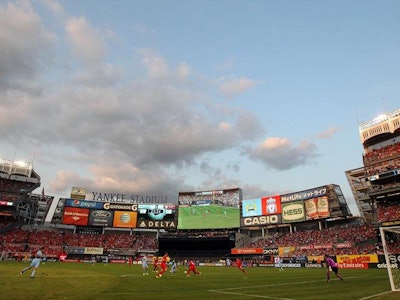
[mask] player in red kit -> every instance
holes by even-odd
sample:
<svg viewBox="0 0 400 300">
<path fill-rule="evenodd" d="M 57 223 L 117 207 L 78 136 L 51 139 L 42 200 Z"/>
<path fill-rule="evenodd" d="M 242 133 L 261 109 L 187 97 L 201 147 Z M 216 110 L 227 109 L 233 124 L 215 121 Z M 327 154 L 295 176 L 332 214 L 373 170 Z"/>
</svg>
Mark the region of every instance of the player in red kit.
<svg viewBox="0 0 400 300">
<path fill-rule="evenodd" d="M 156 278 L 161 278 L 164 273 L 166 272 L 170 258 L 167 252 L 166 252 L 161 259 L 160 267 L 161 269 Z"/>
<path fill-rule="evenodd" d="M 247 273 L 246 272 L 243 268 L 243 264 L 241 260 L 238 258 L 236 260 L 236 264 L 237 268 L 243 272 L 243 273 Z"/>
<path fill-rule="evenodd" d="M 153 272 L 158 272 L 158 258 L 155 254 L 155 256 L 153 256 L 152 262 L 153 268 Z"/>
<path fill-rule="evenodd" d="M 202 273 L 198 271 L 197 270 L 196 266 L 193 260 L 189 260 L 188 265 L 188 267 L 186 271 L 185 272 L 187 276 L 190 276 L 190 272 L 192 272 L 197 275 L 199 275 Z"/>
</svg>

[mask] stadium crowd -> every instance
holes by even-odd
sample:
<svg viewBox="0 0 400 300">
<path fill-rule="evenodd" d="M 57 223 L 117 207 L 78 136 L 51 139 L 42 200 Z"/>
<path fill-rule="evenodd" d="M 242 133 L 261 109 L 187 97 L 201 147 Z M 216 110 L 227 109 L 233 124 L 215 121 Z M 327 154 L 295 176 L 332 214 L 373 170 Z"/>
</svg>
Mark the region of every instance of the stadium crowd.
<svg viewBox="0 0 400 300">
<path fill-rule="evenodd" d="M 377 207 L 377 222 L 382 223 L 380 222 L 395 221 L 400 221 L 400 203 L 392 201 L 391 202 L 381 201 Z"/>
<path fill-rule="evenodd" d="M 67 231 L 26 229 L 16 228 L 4 233 L 0 234 L 0 251 L 3 256 L 19 256 L 23 253 L 32 252 L 39 247 L 43 247 L 47 257 L 58 257 L 60 253 L 64 251 L 65 247 L 101 247 L 105 249 L 118 248 L 129 248 L 139 252 L 145 249 L 156 251 L 158 250 L 158 242 L 156 234 L 149 234 L 121 232 L 112 232 L 101 234 L 79 234 Z M 333 227 L 320 230 L 311 230 L 288 233 L 276 233 L 263 237 L 256 237 L 241 247 L 248 248 L 266 248 L 291 247 L 295 250 L 289 254 L 294 257 L 313 255 L 322 255 L 327 251 L 337 254 L 383 254 L 382 246 L 378 244 L 377 233 L 373 227 L 366 225 L 352 225 L 350 226 Z M 203 232 L 203 237 L 215 237 L 221 234 L 225 235 L 227 232 L 222 231 L 208 234 Z M 400 245 L 393 243 L 393 247 L 397 247 L 398 252 L 400 253 Z M 4 221 L 0 222 L 2 227 L 6 225 Z"/>
<path fill-rule="evenodd" d="M 63 252 L 66 247 L 101 247 L 106 251 L 110 248 L 129 248 L 135 251 L 140 251 L 144 249 L 152 251 L 156 251 L 158 247 L 157 237 L 153 235 L 137 233 L 131 234 L 124 232 L 116 232 L 101 234 L 79 234 L 67 231 L 51 230 L 43 230 L 15 228 L 5 233 L 0 234 L 0 252 L 8 256 L 18 256 L 22 253 L 30 252 L 32 253 L 38 248 L 43 247 L 47 257 L 52 257 L 56 258 Z"/>
<path fill-rule="evenodd" d="M 400 155 L 400 144 L 398 141 L 397 143 L 391 144 L 387 146 L 382 147 L 378 149 L 374 149 L 365 154 L 363 159 L 364 161 L 364 165 L 367 165 L 383 159 L 386 159 L 395 157 L 399 155 Z"/>
<path fill-rule="evenodd" d="M 311 230 L 288 233 L 277 233 L 261 238 L 252 239 L 245 247 L 254 248 L 266 248 L 289 247 L 296 247 L 291 256 L 323 255 L 328 250 L 337 254 L 371 254 L 375 253 L 380 254 L 381 247 L 378 243 L 376 229 L 367 225 L 353 225 L 349 226 L 333 227 L 320 230 Z"/>
</svg>

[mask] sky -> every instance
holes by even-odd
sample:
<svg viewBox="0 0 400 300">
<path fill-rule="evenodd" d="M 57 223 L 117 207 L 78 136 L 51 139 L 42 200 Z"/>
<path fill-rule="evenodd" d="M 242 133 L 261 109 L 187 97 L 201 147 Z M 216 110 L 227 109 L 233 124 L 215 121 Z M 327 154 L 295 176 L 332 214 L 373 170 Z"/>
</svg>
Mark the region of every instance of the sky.
<svg viewBox="0 0 400 300">
<path fill-rule="evenodd" d="M 34 169 L 41 177 L 41 187 L 33 192 L 60 197 L 69 197 L 72 186 L 85 187 L 90 191 L 144 195 L 164 195 L 175 204 L 179 192 L 211 190 L 240 187 L 244 200 L 305 190 L 331 183 L 340 185 L 353 213 L 359 215 L 344 171 L 361 167 L 363 150 L 358 129 L 360 123 L 400 108 L 400 1 L 339 0 L 325 1 L 251 1 L 116 0 L 58 1 L 8 1 L 0 0 L 0 159 L 32 161 Z"/>
</svg>

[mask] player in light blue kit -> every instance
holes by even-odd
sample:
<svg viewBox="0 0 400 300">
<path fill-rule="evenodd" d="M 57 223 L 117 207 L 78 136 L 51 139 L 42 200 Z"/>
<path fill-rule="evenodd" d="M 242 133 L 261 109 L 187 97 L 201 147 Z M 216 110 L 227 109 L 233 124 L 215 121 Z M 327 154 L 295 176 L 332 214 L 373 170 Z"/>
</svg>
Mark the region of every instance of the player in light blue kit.
<svg viewBox="0 0 400 300">
<path fill-rule="evenodd" d="M 143 271 L 143 276 L 148 275 L 148 264 L 147 257 L 148 256 L 144 255 L 141 260 L 142 267 Z"/>
<path fill-rule="evenodd" d="M 32 272 L 31 273 L 30 277 L 33 278 L 35 277 L 36 270 L 37 270 L 41 262 L 43 254 L 42 251 L 43 247 L 39 249 L 38 250 L 35 255 L 35 257 L 32 261 L 30 265 L 30 266 L 24 268 L 20 273 L 22 275 L 24 272 L 29 270 L 33 268 Z"/>
<path fill-rule="evenodd" d="M 278 257 L 277 260 L 279 271 L 283 271 L 284 270 L 283 267 L 283 259 L 280 257 Z"/>
</svg>

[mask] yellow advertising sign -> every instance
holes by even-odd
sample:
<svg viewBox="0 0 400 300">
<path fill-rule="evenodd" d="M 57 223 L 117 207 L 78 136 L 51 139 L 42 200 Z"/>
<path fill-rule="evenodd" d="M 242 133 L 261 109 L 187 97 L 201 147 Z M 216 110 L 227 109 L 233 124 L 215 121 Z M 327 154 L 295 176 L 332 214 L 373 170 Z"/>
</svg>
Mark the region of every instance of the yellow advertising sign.
<svg viewBox="0 0 400 300">
<path fill-rule="evenodd" d="M 363 255 L 338 255 L 336 256 L 338 264 L 339 263 L 351 264 L 370 263 L 378 263 L 378 255 L 376 254 L 367 254 Z"/>
</svg>

